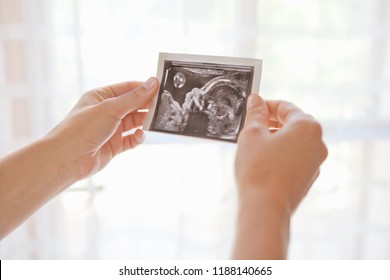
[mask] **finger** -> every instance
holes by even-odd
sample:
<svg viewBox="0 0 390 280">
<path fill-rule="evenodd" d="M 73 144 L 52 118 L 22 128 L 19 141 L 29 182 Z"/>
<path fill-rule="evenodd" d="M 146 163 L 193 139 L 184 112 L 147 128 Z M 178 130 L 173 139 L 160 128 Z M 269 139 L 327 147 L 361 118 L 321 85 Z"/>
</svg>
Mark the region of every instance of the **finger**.
<svg viewBox="0 0 390 280">
<path fill-rule="evenodd" d="M 149 109 L 151 104 L 151 100 L 149 101 L 141 107 L 137 110 L 143 110 L 144 111 Z"/>
<path fill-rule="evenodd" d="M 268 123 L 268 128 L 273 128 L 277 129 L 282 127 L 282 124 L 280 122 L 272 120 L 269 120 Z"/>
<path fill-rule="evenodd" d="M 268 130 L 269 117 L 268 108 L 266 103 L 259 95 L 255 94 L 251 94 L 248 99 L 247 110 L 247 111 L 244 128 L 254 127 L 263 128 L 267 130 Z"/>
<path fill-rule="evenodd" d="M 134 81 L 130 81 L 126 82 L 123 82 L 110 85 L 95 89 L 94 91 L 95 91 L 101 96 L 103 100 L 120 96 L 133 90 L 138 87 L 142 84 L 142 82 Z"/>
<path fill-rule="evenodd" d="M 133 81 L 131 82 L 125 82 L 114 84 L 110 86 L 115 96 L 119 96 L 129 92 L 137 88 L 142 85 L 142 82 L 138 81 Z"/>
<path fill-rule="evenodd" d="M 269 112 L 269 116 L 270 120 L 279 122 L 282 125 L 297 117 L 301 117 L 306 115 L 302 110 L 292 103 L 286 101 L 274 100 L 268 100 L 266 101 Z"/>
<path fill-rule="evenodd" d="M 123 145 L 123 151 L 125 151 L 136 147 L 142 143 L 143 143 L 144 139 L 144 133 L 141 129 L 137 129 L 134 133 L 129 135 L 125 137 L 123 137 L 123 142 L 122 147 Z"/>
<path fill-rule="evenodd" d="M 128 114 L 133 111 L 141 108 L 150 101 L 157 92 L 158 87 L 158 83 L 157 78 L 151 77 L 144 83 L 133 90 L 116 98 L 106 100 L 112 102 L 115 107 L 115 113 L 116 117 L 122 119 Z"/>
<path fill-rule="evenodd" d="M 306 193 L 307 194 L 310 189 L 319 176 L 320 174 L 320 169 L 318 169 L 313 176 L 313 177 L 310 182 L 307 188 Z"/>
<path fill-rule="evenodd" d="M 146 118 L 147 114 L 146 112 L 135 112 L 130 114 L 129 114 L 123 118 L 122 123 L 123 130 L 122 132 L 128 131 L 134 128 L 139 127 L 143 125 Z"/>
</svg>

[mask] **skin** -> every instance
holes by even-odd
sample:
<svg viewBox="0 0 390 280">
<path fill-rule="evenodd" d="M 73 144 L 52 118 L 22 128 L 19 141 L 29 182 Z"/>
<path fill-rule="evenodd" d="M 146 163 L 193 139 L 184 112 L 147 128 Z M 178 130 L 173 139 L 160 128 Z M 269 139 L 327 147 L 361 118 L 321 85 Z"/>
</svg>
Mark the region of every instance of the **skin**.
<svg viewBox="0 0 390 280">
<path fill-rule="evenodd" d="M 147 113 L 137 111 L 149 107 L 149 102 L 157 92 L 159 82 L 154 78 L 150 78 L 146 83 L 128 82 L 112 85 L 89 91 L 83 96 L 65 119 L 46 136 L 32 144 L 0 160 L 0 239 L 5 236 L 53 197 L 77 181 L 92 175 L 106 166 L 115 155 L 137 146 L 143 141 L 143 132 L 139 129 L 127 137 L 122 137 L 122 133 L 142 125 Z M 239 213 L 236 240 L 232 258 L 241 259 L 286 259 L 289 237 L 290 218 L 318 175 L 320 166 L 327 156 L 327 150 L 322 140 L 321 126 L 311 117 L 292 104 L 284 101 L 265 101 L 256 95 L 251 95 L 249 99 L 245 126 L 239 136 L 235 167 L 236 178 L 239 189 Z M 275 133 L 270 131 L 270 127 L 279 128 Z"/>
<path fill-rule="evenodd" d="M 322 132 L 320 124 L 311 116 L 307 114 L 291 103 L 284 101 L 265 101 L 257 95 L 252 94 L 249 98 L 245 125 L 239 136 L 235 167 L 236 178 L 239 189 L 239 209 L 236 239 L 232 258 L 237 259 L 286 259 L 289 240 L 290 218 L 304 197 L 319 174 L 319 167 L 327 156 L 327 149 L 322 140 Z M 270 130 L 270 128 L 277 128 L 277 130 Z"/>
<path fill-rule="evenodd" d="M 132 134 L 126 137 L 122 137 L 122 133 L 142 125 L 146 116 L 146 112 L 138 112 L 138 109 L 148 108 L 148 103 L 157 92 L 158 82 L 156 78 L 151 78 L 143 84 L 138 82 L 126 82 L 112 85 L 92 90 L 84 94 L 66 118 L 46 136 L 32 144 L 0 160 L 0 238 L 4 237 L 50 199 L 77 181 L 92 175 L 106 166 L 113 157 L 126 150 L 134 148 L 143 142 L 143 131 L 138 129 Z"/>
</svg>

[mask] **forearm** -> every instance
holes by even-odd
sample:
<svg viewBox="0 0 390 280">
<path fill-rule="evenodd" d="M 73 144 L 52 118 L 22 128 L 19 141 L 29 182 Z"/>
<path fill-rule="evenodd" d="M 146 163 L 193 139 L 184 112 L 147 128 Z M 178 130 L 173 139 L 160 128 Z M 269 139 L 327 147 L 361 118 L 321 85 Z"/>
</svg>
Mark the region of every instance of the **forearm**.
<svg viewBox="0 0 390 280">
<path fill-rule="evenodd" d="M 290 215 L 286 207 L 280 203 L 276 203 L 278 200 L 274 198 L 270 199 L 269 195 L 259 192 L 248 193 L 240 197 L 240 204 L 238 216 L 236 239 L 232 257 L 234 259 L 286 259 L 289 241 Z"/>
<path fill-rule="evenodd" d="M 2 238 L 26 219 L 46 202 L 52 198 L 58 193 L 76 181 L 76 177 L 73 173 L 70 155 L 70 151 L 67 151 L 58 138 L 48 136 L 0 160 L 0 238 Z"/>
</svg>

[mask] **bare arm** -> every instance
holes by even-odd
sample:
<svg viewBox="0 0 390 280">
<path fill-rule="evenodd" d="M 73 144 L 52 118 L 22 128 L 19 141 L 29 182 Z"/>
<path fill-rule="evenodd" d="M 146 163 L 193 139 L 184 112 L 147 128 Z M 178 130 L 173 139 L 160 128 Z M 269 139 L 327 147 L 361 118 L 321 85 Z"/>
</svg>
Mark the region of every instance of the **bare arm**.
<svg viewBox="0 0 390 280">
<path fill-rule="evenodd" d="M 116 155 L 141 143 L 143 139 L 143 132 L 139 129 L 133 134 L 122 138 L 122 132 L 141 126 L 147 113 L 136 111 L 141 108 L 147 108 L 148 103 L 157 91 L 158 86 L 157 79 L 153 78 L 143 84 L 136 82 L 125 82 L 89 91 L 82 97 L 67 117 L 45 137 L 26 147 L 0 160 L 0 239 L 5 236 L 49 200 L 57 194 L 78 180 L 91 175 L 102 169 Z"/>
<path fill-rule="evenodd" d="M 311 116 L 304 113 L 293 104 L 283 101 L 265 101 L 256 95 L 250 95 L 248 102 L 248 110 L 245 125 L 239 137 L 236 159 L 236 176 L 239 189 L 239 213 L 236 240 L 233 253 L 233 258 L 240 259 L 286 259 L 289 241 L 290 220 L 291 216 L 312 185 L 319 173 L 319 168 L 327 155 L 327 150 L 322 140 L 322 133 L 320 125 Z M 277 131 L 273 133 L 269 132 L 269 127 L 277 127 Z"/>
<path fill-rule="evenodd" d="M 2 238 L 45 202 L 52 198 L 55 194 L 75 182 L 76 178 L 72 171 L 72 160 L 69 155 L 61 145 L 60 141 L 54 137 L 48 137 L 38 141 L 8 156 L 0 161 L 0 203 L 1 207 L 0 216 L 0 237 Z"/>
</svg>

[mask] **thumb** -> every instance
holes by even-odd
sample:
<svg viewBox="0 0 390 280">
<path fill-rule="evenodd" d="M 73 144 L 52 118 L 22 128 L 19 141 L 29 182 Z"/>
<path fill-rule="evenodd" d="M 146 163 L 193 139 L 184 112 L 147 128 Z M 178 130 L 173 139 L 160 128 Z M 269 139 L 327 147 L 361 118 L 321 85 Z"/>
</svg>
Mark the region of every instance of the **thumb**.
<svg viewBox="0 0 390 280">
<path fill-rule="evenodd" d="M 158 81 L 155 77 L 151 77 L 145 82 L 133 90 L 120 96 L 116 97 L 114 101 L 116 108 L 117 117 L 122 119 L 131 112 L 141 108 L 153 98 L 157 92 L 158 88 Z"/>
<path fill-rule="evenodd" d="M 268 132 L 269 114 L 268 108 L 266 103 L 259 95 L 255 94 L 251 94 L 248 99 L 247 107 L 247 111 L 244 128 L 254 127 L 258 127 L 263 128 Z"/>
</svg>

